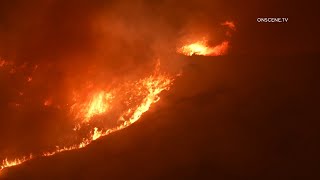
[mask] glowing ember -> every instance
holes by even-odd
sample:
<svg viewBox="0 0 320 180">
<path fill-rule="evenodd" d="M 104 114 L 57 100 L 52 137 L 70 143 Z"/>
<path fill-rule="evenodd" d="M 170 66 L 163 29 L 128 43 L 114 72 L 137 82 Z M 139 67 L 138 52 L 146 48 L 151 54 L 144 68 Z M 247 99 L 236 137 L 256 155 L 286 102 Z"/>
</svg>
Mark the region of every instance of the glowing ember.
<svg viewBox="0 0 320 180">
<path fill-rule="evenodd" d="M 44 106 L 51 106 L 52 104 L 52 99 L 50 97 L 48 100 L 47 98 L 44 102 Z"/>
<path fill-rule="evenodd" d="M 210 47 L 208 44 L 208 40 L 205 38 L 202 39 L 204 40 L 194 42 L 189 44 L 185 45 L 177 50 L 178 53 L 188 56 L 196 55 L 209 56 L 219 56 L 223 55 L 227 52 L 229 45 L 228 41 L 225 41 L 218 45 L 213 47 Z"/>
<path fill-rule="evenodd" d="M 28 76 L 30 77 L 27 77 L 27 82 L 31 82 L 32 81 L 32 77 Z"/>
</svg>

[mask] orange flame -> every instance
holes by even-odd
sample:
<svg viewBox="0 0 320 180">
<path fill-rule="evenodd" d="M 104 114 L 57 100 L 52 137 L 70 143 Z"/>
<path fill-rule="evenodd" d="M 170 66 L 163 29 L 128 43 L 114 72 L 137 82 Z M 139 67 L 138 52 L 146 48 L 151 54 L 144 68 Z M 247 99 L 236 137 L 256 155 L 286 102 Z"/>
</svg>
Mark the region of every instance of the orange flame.
<svg viewBox="0 0 320 180">
<path fill-rule="evenodd" d="M 110 107 L 110 104 L 113 98 L 114 98 L 112 94 L 104 91 L 102 91 L 93 95 L 91 99 L 89 99 L 89 101 L 81 103 L 77 103 L 73 105 L 72 104 L 71 111 L 76 114 L 76 118 L 78 119 L 82 119 L 86 122 L 87 122 L 93 117 L 100 114 L 107 112 Z"/>
<path fill-rule="evenodd" d="M 207 36 L 206 36 L 201 39 L 198 39 L 193 41 L 187 40 L 189 41 L 178 48 L 177 49 L 177 53 L 182 54 L 186 56 L 200 55 L 203 56 L 218 56 L 225 55 L 227 52 L 229 48 L 229 41 L 225 40 L 221 43 L 217 45 L 213 46 L 209 44 L 209 40 Z M 226 30 L 226 35 L 227 37 L 231 37 L 231 31 L 235 31 L 236 29 L 235 23 L 232 21 L 226 21 L 220 24 L 223 26 L 229 27 L 228 28 L 227 32 Z"/>
<path fill-rule="evenodd" d="M 144 113 L 148 111 L 152 104 L 157 103 L 160 99 L 159 95 L 163 91 L 169 89 L 174 79 L 171 75 L 159 73 L 159 69 L 157 68 L 154 74 L 148 77 L 135 81 L 124 83 L 110 91 L 97 91 L 97 93 L 92 93 L 90 97 L 83 101 L 74 103 L 70 108 L 71 113 L 75 115 L 75 118 L 83 119 L 85 123 L 90 123 L 92 118 L 100 114 L 108 113 L 111 108 L 118 105 L 114 100 L 122 101 L 126 101 L 126 108 L 123 112 L 119 114 L 118 120 L 120 124 L 112 128 L 102 128 L 94 127 L 85 138 L 83 138 L 80 142 L 70 146 L 61 147 L 57 146 L 55 150 L 42 153 L 38 155 L 16 159 L 12 161 L 4 160 L 0 169 L 0 171 L 5 168 L 21 164 L 38 156 L 51 156 L 61 152 L 74 150 L 83 148 L 87 146 L 92 142 L 113 132 L 118 131 L 127 127 L 139 120 Z"/>
<path fill-rule="evenodd" d="M 194 42 L 189 44 L 185 45 L 177 50 L 178 53 L 188 56 L 198 55 L 207 56 L 219 56 L 224 55 L 227 51 L 229 46 L 229 42 L 227 41 L 225 41 L 220 44 L 213 47 L 210 47 L 208 44 L 208 40 L 205 38 L 202 39 L 204 40 Z"/>
<path fill-rule="evenodd" d="M 6 168 L 19 165 L 27 161 L 32 159 L 33 157 L 31 153 L 28 157 L 26 156 L 21 158 L 17 158 L 13 160 L 9 161 L 6 157 L 6 159 L 2 161 L 2 165 L 0 167 L 0 172 L 5 168 Z"/>
<path fill-rule="evenodd" d="M 80 120 L 82 122 L 76 124 L 77 130 L 85 126 L 87 127 L 85 135 L 80 141 L 74 142 L 70 145 L 62 146 L 56 146 L 55 150 L 48 151 L 32 156 L 32 155 L 10 161 L 6 158 L 0 167 L 0 172 L 5 168 L 16 166 L 36 157 L 47 156 L 51 156 L 61 152 L 74 150 L 83 148 L 100 138 L 109 134 L 126 128 L 139 120 L 143 114 L 149 110 L 152 105 L 160 100 L 160 93 L 166 90 L 169 90 L 174 80 L 174 76 L 162 73 L 159 72 L 159 64 L 153 75 L 147 77 L 136 81 L 131 81 L 117 85 L 117 86 L 110 89 L 100 89 L 86 92 L 83 94 L 77 93 L 71 106 L 66 106 L 70 108 L 70 112 L 76 120 Z M 229 42 L 225 41 L 215 46 L 210 46 L 208 38 L 203 38 L 202 40 L 198 40 L 188 43 L 177 49 L 177 52 L 189 56 L 195 55 L 212 56 L 217 56 L 224 55 L 227 51 L 229 47 Z M 110 128 L 104 127 L 96 126 L 92 120 L 94 117 L 105 115 L 106 116 L 111 115 L 117 121 L 117 125 Z M 235 30 L 234 22 L 226 22 L 222 24 L 232 30 Z M 52 99 L 46 99 L 43 104 L 45 106 L 50 106 L 52 103 Z M 5 61 L 0 59 L 0 68 L 9 64 Z M 31 82 L 33 80 L 31 75 L 27 77 L 27 82 Z M 17 68 L 13 66 L 11 70 L 13 74 Z M 34 67 L 34 72 L 38 67 L 38 65 Z M 115 108 L 118 113 L 112 112 Z"/>
<path fill-rule="evenodd" d="M 144 94 L 144 97 L 140 103 L 136 106 L 130 108 L 126 111 L 119 117 L 119 121 L 124 122 L 119 125 L 113 128 L 97 130 L 99 129 L 96 127 L 91 131 L 89 137 L 82 139 L 82 142 L 68 147 L 56 147 L 56 150 L 50 152 L 46 152 L 41 155 L 46 156 L 51 156 L 58 153 L 83 148 L 89 145 L 91 142 L 116 131 L 118 131 L 127 127 L 139 120 L 142 115 L 143 114 L 148 111 L 152 104 L 157 103 L 160 99 L 159 94 L 163 91 L 169 89 L 174 79 L 168 75 L 155 73 L 155 75 L 142 79 L 136 82 L 126 84 L 130 86 L 129 90 L 135 91 L 130 93 L 139 95 Z M 106 101 L 106 106 L 110 107 L 111 105 Z M 146 89 L 146 94 L 142 93 L 143 89 Z M 117 98 L 116 96 L 112 96 L 113 98 Z M 134 90 L 138 90 L 137 92 Z M 98 115 L 98 113 L 94 115 Z"/>
</svg>

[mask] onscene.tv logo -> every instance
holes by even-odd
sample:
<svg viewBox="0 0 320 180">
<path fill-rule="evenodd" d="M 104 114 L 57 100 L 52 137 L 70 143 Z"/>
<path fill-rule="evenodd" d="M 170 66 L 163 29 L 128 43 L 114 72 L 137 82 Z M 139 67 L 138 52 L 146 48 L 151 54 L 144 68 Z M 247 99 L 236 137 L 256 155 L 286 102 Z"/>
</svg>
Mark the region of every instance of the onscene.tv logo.
<svg viewBox="0 0 320 180">
<path fill-rule="evenodd" d="M 258 17 L 257 20 L 258 23 L 287 23 L 289 20 L 289 18 L 285 17 Z"/>
</svg>

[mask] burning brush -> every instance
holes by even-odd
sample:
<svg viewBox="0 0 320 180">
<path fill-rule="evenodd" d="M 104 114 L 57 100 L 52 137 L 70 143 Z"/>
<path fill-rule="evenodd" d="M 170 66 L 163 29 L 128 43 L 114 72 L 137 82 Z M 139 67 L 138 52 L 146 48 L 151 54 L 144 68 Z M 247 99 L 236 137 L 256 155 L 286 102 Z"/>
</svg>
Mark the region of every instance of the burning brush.
<svg viewBox="0 0 320 180">
<path fill-rule="evenodd" d="M 12 160 L 4 159 L 0 168 L 0 173 L 2 169 L 21 164 L 36 157 L 47 156 L 51 156 L 61 152 L 84 148 L 94 141 L 113 132 L 126 128 L 139 120 L 143 114 L 149 110 L 151 106 L 159 101 L 161 92 L 169 90 L 173 82 L 178 75 L 173 75 L 161 72 L 159 67 L 161 63 L 158 63 L 152 75 L 150 75 L 137 80 L 122 82 L 110 87 L 103 89 L 94 86 L 89 90 L 80 90 L 74 92 L 73 101 L 68 103 L 70 105 L 60 105 L 54 106 L 69 112 L 75 121 L 74 122 L 75 125 L 74 132 L 83 131 L 82 135 L 77 142 L 62 146 L 56 146 L 56 148 L 50 151 L 46 151 L 39 154 L 34 154 L 20 158 L 16 158 Z M 176 49 L 177 53 L 187 56 L 199 55 L 204 56 L 220 56 L 227 53 L 229 46 L 229 40 L 223 40 L 220 44 L 212 46 L 208 37 L 204 36 L 193 41 L 189 41 Z M 9 67 L 17 71 L 17 67 L 4 60 L 0 59 L 0 69 Z M 51 97 L 42 102 L 41 106 L 48 108 L 53 108 L 53 98 Z M 227 36 L 231 31 L 235 31 L 235 26 L 233 22 L 227 21 L 221 25 L 228 27 Z M 29 84 L 34 81 L 29 75 L 26 80 Z M 110 126 L 103 125 L 109 123 L 110 120 L 116 122 Z M 38 68 L 38 64 L 32 68 L 31 74 Z M 24 96 L 24 92 L 19 92 L 20 96 Z M 103 123 L 97 123 L 97 119 Z"/>
</svg>

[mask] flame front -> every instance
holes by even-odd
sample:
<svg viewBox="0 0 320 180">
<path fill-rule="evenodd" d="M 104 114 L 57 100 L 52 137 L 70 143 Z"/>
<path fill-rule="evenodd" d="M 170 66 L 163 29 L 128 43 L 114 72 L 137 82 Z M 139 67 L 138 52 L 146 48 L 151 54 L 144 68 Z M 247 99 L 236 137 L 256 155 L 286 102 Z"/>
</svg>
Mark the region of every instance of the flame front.
<svg viewBox="0 0 320 180">
<path fill-rule="evenodd" d="M 56 150 L 50 152 L 46 152 L 41 155 L 46 156 L 51 156 L 57 153 L 83 148 L 90 144 L 91 142 L 96 140 L 111 133 L 125 128 L 138 121 L 143 114 L 148 111 L 152 104 L 157 103 L 160 99 L 159 94 L 165 90 L 169 90 L 171 85 L 174 80 L 172 76 L 165 74 L 161 74 L 156 70 L 155 74 L 148 77 L 135 82 L 129 82 L 125 83 L 121 86 L 116 88 L 113 90 L 114 94 L 113 95 L 109 94 L 106 96 L 106 93 L 102 92 L 97 95 L 93 95 L 93 101 L 91 100 L 89 101 L 88 106 L 84 106 L 83 109 L 79 109 L 80 113 L 86 112 L 83 114 L 87 115 L 88 113 L 93 116 L 84 116 L 88 121 L 95 116 L 105 113 L 105 107 L 112 108 L 114 104 L 109 101 L 105 101 L 100 99 L 109 99 L 105 97 L 111 97 L 114 99 L 118 99 L 123 100 L 123 95 L 125 94 L 127 98 L 128 109 L 121 114 L 118 118 L 118 122 L 123 122 L 117 126 L 113 128 L 103 128 L 99 130 L 96 126 L 90 132 L 88 137 L 83 139 L 80 143 L 67 147 L 56 147 Z M 139 103 L 135 104 L 133 101 L 134 98 L 140 99 Z M 93 108 L 95 113 L 91 113 Z M 98 109 L 96 112 L 96 107 L 100 107 Z M 81 128 L 82 124 L 78 126 Z M 111 102 L 116 102 L 115 100 Z"/>
<path fill-rule="evenodd" d="M 17 158 L 13 160 L 8 160 L 6 157 L 6 159 L 2 161 L 2 165 L 0 167 L 0 173 L 2 169 L 15 166 L 19 165 L 33 158 L 33 156 L 31 155 L 27 157 L 27 156 L 21 158 Z"/>
<path fill-rule="evenodd" d="M 152 104 L 157 103 L 160 99 L 159 94 L 163 91 L 169 89 L 174 79 L 174 77 L 170 75 L 160 73 L 158 67 L 154 73 L 154 74 L 148 77 L 135 81 L 123 83 L 109 91 L 101 90 L 91 94 L 89 97 L 82 101 L 78 102 L 78 97 L 74 99 L 77 101 L 70 107 L 70 111 L 74 118 L 82 120 L 77 129 L 78 130 L 84 126 L 88 126 L 93 118 L 100 115 L 108 116 L 109 111 L 113 109 L 119 109 L 119 102 L 125 102 L 122 106 L 123 111 L 119 115 L 116 121 L 121 123 L 113 128 L 95 127 L 89 131 L 88 135 L 79 142 L 69 146 L 62 147 L 56 146 L 55 150 L 45 152 L 38 155 L 28 157 L 18 158 L 11 161 L 5 159 L 2 164 L 0 171 L 5 168 L 15 166 L 23 163 L 36 157 L 43 156 L 51 156 L 61 152 L 79 149 L 86 147 L 92 142 L 111 133 L 125 128 L 138 121 L 143 114 L 148 111 Z M 47 100 L 45 102 L 46 105 Z"/>
</svg>

